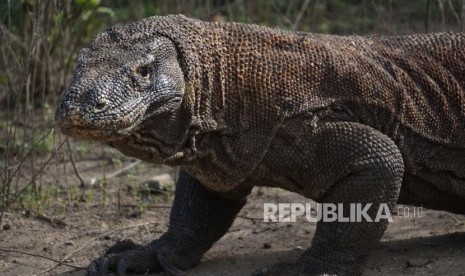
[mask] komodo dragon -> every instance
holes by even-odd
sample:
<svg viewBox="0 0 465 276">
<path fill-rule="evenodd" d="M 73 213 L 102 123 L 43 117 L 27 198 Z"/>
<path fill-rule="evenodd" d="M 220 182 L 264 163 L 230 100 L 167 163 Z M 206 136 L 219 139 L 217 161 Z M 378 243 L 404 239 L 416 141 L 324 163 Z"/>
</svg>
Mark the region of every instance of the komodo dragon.
<svg viewBox="0 0 465 276">
<path fill-rule="evenodd" d="M 465 214 L 465 33 L 447 33 L 395 36 L 336 36 L 283 31 L 254 25 L 231 23 L 210 23 L 175 15 L 149 18 L 122 26 L 112 27 L 96 37 L 89 47 L 80 52 L 73 80 L 56 111 L 56 119 L 63 133 L 73 137 L 104 142 L 125 154 L 150 162 L 182 166 L 182 171 L 177 184 L 167 232 L 144 247 L 127 240 L 110 248 L 106 255 L 92 262 L 87 269 L 88 275 L 101 275 L 110 270 L 123 275 L 127 272 L 165 271 L 177 275 L 199 263 L 203 255 L 228 229 L 254 185 L 278 187 L 295 192 L 322 203 L 343 203 L 343 212 L 347 213 L 350 203 L 373 204 L 368 213 L 371 217 L 382 203 L 392 209 L 396 202 Z M 310 248 L 295 263 L 273 265 L 259 270 L 253 275 L 358 275 L 372 247 L 376 245 L 388 225 L 388 218 L 375 222 L 319 222 Z"/>
</svg>

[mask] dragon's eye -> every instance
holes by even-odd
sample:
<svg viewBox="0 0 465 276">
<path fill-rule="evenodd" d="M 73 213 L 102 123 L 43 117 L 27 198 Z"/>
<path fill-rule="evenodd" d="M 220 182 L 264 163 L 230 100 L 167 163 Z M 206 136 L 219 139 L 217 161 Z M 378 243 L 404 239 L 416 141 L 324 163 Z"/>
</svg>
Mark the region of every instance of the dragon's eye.
<svg viewBox="0 0 465 276">
<path fill-rule="evenodd" d="M 150 71 L 148 66 L 144 66 L 137 68 L 136 72 L 141 76 L 141 77 L 146 78 L 150 77 Z"/>
</svg>

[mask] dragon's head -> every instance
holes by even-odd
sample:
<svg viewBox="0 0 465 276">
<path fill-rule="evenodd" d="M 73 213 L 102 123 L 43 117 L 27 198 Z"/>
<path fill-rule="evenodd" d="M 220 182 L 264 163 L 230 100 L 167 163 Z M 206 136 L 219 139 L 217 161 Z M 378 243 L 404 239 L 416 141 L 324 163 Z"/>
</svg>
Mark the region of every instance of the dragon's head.
<svg viewBox="0 0 465 276">
<path fill-rule="evenodd" d="M 185 88 L 184 75 L 178 60 L 178 55 L 175 45 L 167 38 L 160 36 L 134 35 L 123 27 L 115 27 L 97 36 L 90 46 L 80 52 L 73 80 L 70 86 L 64 94 L 56 112 L 56 119 L 63 133 L 73 137 L 107 142 L 124 139 L 128 135 L 155 116 L 169 120 L 178 113 L 181 107 Z"/>
</svg>

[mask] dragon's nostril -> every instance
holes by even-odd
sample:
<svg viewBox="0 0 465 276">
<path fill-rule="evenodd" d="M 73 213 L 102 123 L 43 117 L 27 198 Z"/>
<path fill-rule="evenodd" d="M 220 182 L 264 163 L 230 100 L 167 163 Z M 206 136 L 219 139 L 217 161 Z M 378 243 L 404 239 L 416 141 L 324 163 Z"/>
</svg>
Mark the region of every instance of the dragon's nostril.
<svg viewBox="0 0 465 276">
<path fill-rule="evenodd" d="M 61 114 L 66 107 L 64 102 L 61 102 L 59 106 L 56 110 L 56 114 Z"/>
</svg>

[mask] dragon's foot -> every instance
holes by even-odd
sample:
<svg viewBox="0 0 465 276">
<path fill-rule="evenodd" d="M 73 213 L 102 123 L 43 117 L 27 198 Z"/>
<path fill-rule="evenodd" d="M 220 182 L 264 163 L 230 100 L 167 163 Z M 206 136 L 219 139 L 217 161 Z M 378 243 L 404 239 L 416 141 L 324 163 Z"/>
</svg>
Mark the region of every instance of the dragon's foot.
<svg viewBox="0 0 465 276">
<path fill-rule="evenodd" d="M 91 276 L 103 275 L 111 271 L 115 272 L 119 275 L 126 275 L 127 272 L 143 273 L 150 272 L 158 272 L 163 271 L 171 275 L 177 276 L 186 275 L 183 271 L 179 269 L 171 263 L 172 254 L 160 249 L 154 244 L 150 244 L 145 246 L 139 245 L 129 240 L 125 240 L 116 244 L 109 249 L 104 256 L 93 261 L 88 267 L 86 271 L 86 275 Z"/>
</svg>

